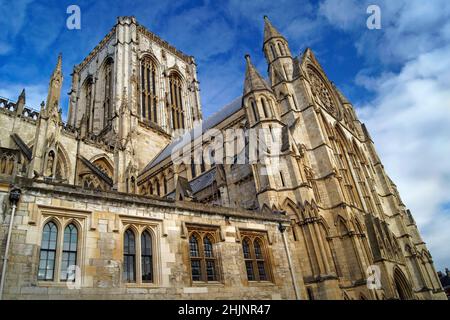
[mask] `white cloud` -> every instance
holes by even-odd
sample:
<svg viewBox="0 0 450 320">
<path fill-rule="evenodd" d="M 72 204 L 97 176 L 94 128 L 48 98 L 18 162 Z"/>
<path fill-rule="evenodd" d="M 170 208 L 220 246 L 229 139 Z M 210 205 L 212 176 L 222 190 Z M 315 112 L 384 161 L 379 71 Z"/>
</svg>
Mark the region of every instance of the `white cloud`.
<svg viewBox="0 0 450 320">
<path fill-rule="evenodd" d="M 6 98 L 15 102 L 24 88 L 26 92 L 26 105 L 31 108 L 35 110 L 39 110 L 41 102 L 46 100 L 47 96 L 47 86 L 40 84 L 21 84 L 13 83 L 15 84 L 1 83 L 0 81 L 0 96 Z"/>
<path fill-rule="evenodd" d="M 441 269 L 450 265 L 450 250 L 447 249 L 450 242 L 450 211 L 443 208 L 450 203 L 450 113 L 450 6 L 448 1 L 438 0 L 432 2 L 416 1 L 378 1 L 382 15 L 382 31 L 371 31 L 360 27 L 361 18 L 366 19 L 365 11 L 352 9 L 357 3 L 353 0 L 324 0 L 320 6 L 321 12 L 331 24 L 355 37 L 355 44 L 359 54 L 366 59 L 367 69 L 360 72 L 354 81 L 375 94 L 373 99 L 363 104 L 357 111 L 367 124 L 388 173 L 396 184 L 405 203 L 411 210 L 435 259 L 436 267 Z M 380 73 L 375 72 L 383 68 L 387 70 Z M 371 3 L 367 0 L 360 8 Z"/>
</svg>

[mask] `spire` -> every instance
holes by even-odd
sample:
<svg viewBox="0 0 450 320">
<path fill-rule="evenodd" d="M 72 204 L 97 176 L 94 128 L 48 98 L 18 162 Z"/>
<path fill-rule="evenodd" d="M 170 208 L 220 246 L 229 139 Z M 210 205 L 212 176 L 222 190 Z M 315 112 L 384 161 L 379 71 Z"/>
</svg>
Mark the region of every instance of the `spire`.
<svg viewBox="0 0 450 320">
<path fill-rule="evenodd" d="M 19 100 L 23 99 L 25 102 L 25 96 L 26 96 L 25 92 L 25 88 L 24 88 L 21 93 L 18 100 Z"/>
<path fill-rule="evenodd" d="M 244 85 L 244 92 L 243 94 L 244 96 L 253 91 L 258 90 L 267 90 L 271 92 L 272 92 L 272 90 L 265 80 L 262 77 L 258 72 L 255 67 L 252 63 L 250 57 L 250 55 L 246 54 L 245 58 L 247 62 L 245 78 Z"/>
<path fill-rule="evenodd" d="M 55 111 L 56 115 L 58 113 L 60 96 L 63 78 L 62 73 L 62 54 L 60 53 L 58 57 L 57 63 L 50 80 L 46 105 L 48 113 L 49 114 Z"/>
<path fill-rule="evenodd" d="M 26 97 L 25 90 L 24 88 L 18 98 L 17 103 L 16 113 L 19 115 L 21 115 L 25 106 L 26 102 Z"/>
<path fill-rule="evenodd" d="M 264 43 L 265 43 L 271 39 L 274 38 L 281 38 L 285 39 L 273 26 L 267 16 L 265 14 L 264 19 L 265 24 L 264 29 Z"/>
<path fill-rule="evenodd" d="M 58 57 L 57 64 L 53 73 L 53 75 L 56 75 L 58 73 L 62 73 L 62 53 L 59 53 Z"/>
</svg>

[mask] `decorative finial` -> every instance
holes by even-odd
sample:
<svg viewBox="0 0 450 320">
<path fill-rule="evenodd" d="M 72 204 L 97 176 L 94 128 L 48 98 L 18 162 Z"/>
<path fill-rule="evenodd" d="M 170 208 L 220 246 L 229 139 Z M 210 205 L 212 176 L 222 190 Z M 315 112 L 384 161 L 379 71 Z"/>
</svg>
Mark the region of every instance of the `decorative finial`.
<svg viewBox="0 0 450 320">
<path fill-rule="evenodd" d="M 266 15 L 263 16 L 264 20 L 268 20 L 268 16 Z"/>
<path fill-rule="evenodd" d="M 250 56 L 247 52 L 247 54 L 245 54 L 245 58 L 249 63 L 250 61 Z"/>
</svg>

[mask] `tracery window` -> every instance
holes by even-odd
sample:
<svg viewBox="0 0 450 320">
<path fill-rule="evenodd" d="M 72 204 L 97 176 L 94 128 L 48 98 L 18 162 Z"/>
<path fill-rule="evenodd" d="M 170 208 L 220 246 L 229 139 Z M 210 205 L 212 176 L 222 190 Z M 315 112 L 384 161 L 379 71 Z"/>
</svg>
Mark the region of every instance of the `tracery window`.
<svg viewBox="0 0 450 320">
<path fill-rule="evenodd" d="M 190 232 L 189 237 L 189 249 L 191 272 L 191 277 L 192 281 L 214 282 L 219 280 L 218 269 L 216 254 L 213 244 L 215 243 L 215 238 L 214 231 L 195 230 Z"/>
<path fill-rule="evenodd" d="M 318 74 L 314 69 L 308 68 L 308 75 L 310 79 L 311 83 L 311 88 L 313 92 L 316 97 L 322 104 L 324 108 L 334 116 L 337 117 L 339 116 L 338 108 L 337 107 L 332 96 L 332 94 L 329 89 L 324 80 Z"/>
<path fill-rule="evenodd" d="M 262 235 L 250 234 L 243 237 L 242 246 L 247 276 L 248 281 L 269 281 L 270 277 L 268 267 L 268 260 L 264 243 L 264 239 Z"/>
<path fill-rule="evenodd" d="M 143 225 L 133 223 L 126 229 L 123 235 L 123 281 L 135 285 L 151 284 L 155 282 L 155 271 L 154 267 L 155 261 L 154 240 L 155 242 L 154 234 L 152 231 L 153 228 Z"/>
<path fill-rule="evenodd" d="M 182 85 L 182 81 L 180 77 L 176 74 L 172 73 L 169 78 L 170 96 L 170 105 L 172 121 L 172 127 L 174 130 L 179 129 L 184 129 L 185 127 L 184 113 L 183 108 Z"/>
<path fill-rule="evenodd" d="M 104 108 L 103 107 L 104 113 L 104 126 L 105 128 L 112 117 L 112 108 L 113 86 L 113 61 L 114 60 L 110 59 L 106 62 L 105 69 L 105 80 L 104 78 L 105 87 Z"/>
<path fill-rule="evenodd" d="M 157 70 L 156 65 L 151 58 L 145 57 L 141 62 L 141 110 L 143 118 L 158 123 L 157 108 L 157 101 L 158 103 L 157 94 Z"/>
</svg>

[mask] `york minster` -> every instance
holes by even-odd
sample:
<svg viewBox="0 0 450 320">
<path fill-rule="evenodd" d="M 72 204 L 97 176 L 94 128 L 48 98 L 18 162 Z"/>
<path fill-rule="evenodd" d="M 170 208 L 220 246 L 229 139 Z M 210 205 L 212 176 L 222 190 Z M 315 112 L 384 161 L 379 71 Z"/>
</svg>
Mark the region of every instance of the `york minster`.
<svg viewBox="0 0 450 320">
<path fill-rule="evenodd" d="M 139 23 L 134 17 L 122 16 L 96 47 L 74 68 L 71 75 L 63 75 L 64 54 L 54 54 L 55 68 L 49 79 L 47 98 L 40 106 L 28 106 L 26 90 L 13 97 L 0 98 L 0 222 L 2 299 L 268 299 L 333 300 L 446 299 L 434 267 L 432 257 L 418 230 L 413 215 L 402 201 L 394 181 L 389 178 L 367 128 L 358 118 L 352 104 L 329 79 L 310 48 L 296 56 L 291 50 L 288 39 L 276 29 L 268 17 L 264 17 L 263 53 L 269 74 L 260 74 L 249 55 L 241 58 L 247 69 L 242 76 L 242 94 L 209 117 L 203 119 L 196 60 L 193 56 L 182 52 Z M 61 92 L 63 80 L 71 82 L 67 120 L 62 118 Z M 278 137 L 280 150 L 271 150 L 270 145 Z M 229 147 L 236 152 L 231 156 L 223 151 Z M 250 147 L 256 140 L 263 148 Z M 251 132 L 263 132 L 256 139 Z M 269 169 L 276 160 L 276 170 Z"/>
</svg>

